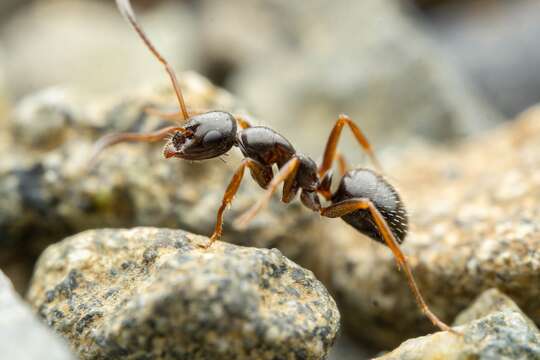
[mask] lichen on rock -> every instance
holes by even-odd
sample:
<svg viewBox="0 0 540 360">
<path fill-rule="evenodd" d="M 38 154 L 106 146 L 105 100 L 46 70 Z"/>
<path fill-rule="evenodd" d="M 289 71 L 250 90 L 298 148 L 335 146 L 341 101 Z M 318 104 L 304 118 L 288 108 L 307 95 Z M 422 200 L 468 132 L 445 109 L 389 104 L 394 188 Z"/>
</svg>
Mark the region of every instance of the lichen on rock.
<svg viewBox="0 0 540 360">
<path fill-rule="evenodd" d="M 119 358 L 134 359 L 143 356 L 159 359 L 181 358 L 186 359 L 226 358 L 231 359 L 323 359 L 332 345 L 339 327 L 339 314 L 335 303 L 324 287 L 311 273 L 287 259 L 277 250 L 246 248 L 219 242 L 207 250 L 200 248 L 210 239 L 181 231 L 152 228 L 136 228 L 129 230 L 93 230 L 81 233 L 49 247 L 39 259 L 28 297 L 32 305 L 51 327 L 68 339 L 82 359 Z"/>
</svg>

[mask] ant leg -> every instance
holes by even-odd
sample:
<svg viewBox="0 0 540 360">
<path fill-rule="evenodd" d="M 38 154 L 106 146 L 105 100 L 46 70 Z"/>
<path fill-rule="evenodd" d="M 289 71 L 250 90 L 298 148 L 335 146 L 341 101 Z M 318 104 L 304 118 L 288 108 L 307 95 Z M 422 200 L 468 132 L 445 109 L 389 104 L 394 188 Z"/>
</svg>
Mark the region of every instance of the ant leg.
<svg viewBox="0 0 540 360">
<path fill-rule="evenodd" d="M 272 172 L 271 168 L 266 167 L 254 160 L 247 158 L 245 158 L 234 174 L 224 194 L 221 205 L 218 211 L 216 223 L 214 231 L 210 239 L 210 243 L 203 247 L 207 248 L 211 246 L 215 240 L 219 239 L 222 233 L 223 215 L 227 207 L 232 201 L 238 189 L 243 178 L 245 167 L 249 167 L 252 175 L 260 185 L 266 187 L 271 180 L 272 176 Z"/>
<path fill-rule="evenodd" d="M 178 131 L 181 132 L 187 131 L 183 128 L 175 126 L 169 126 L 150 133 L 120 133 L 108 134 L 100 138 L 96 143 L 89 162 L 89 168 L 93 167 L 98 156 L 107 148 L 123 142 L 156 142 L 162 140 L 171 134 Z"/>
<path fill-rule="evenodd" d="M 342 130 L 345 125 L 348 125 L 359 143 L 370 158 L 375 167 L 381 172 L 382 168 L 379 163 L 368 140 L 360 129 L 348 116 L 341 114 L 338 119 L 331 132 L 326 145 L 322 163 L 319 168 L 319 176 L 321 177 L 331 168 L 336 155 L 336 149 Z"/>
<path fill-rule="evenodd" d="M 320 179 L 320 183 L 317 192 L 322 196 L 328 201 L 332 198 L 332 193 L 331 189 L 332 183 L 333 172 L 330 168 Z M 335 158 L 338 162 L 338 166 L 341 177 L 345 175 L 349 168 L 346 160 L 342 154 L 338 152 L 336 152 Z"/>
<path fill-rule="evenodd" d="M 252 126 L 248 120 L 244 117 L 240 115 L 236 115 L 234 116 L 240 128 L 245 129 L 252 127 Z"/>
<path fill-rule="evenodd" d="M 235 226 L 241 229 L 246 227 L 249 222 L 257 215 L 257 213 L 267 205 L 272 195 L 281 183 L 295 177 L 300 163 L 298 157 L 294 156 L 284 165 L 272 180 L 262 198 L 248 210 L 238 218 L 235 221 Z M 285 198 L 289 196 L 284 188 L 283 198 Z"/>
<path fill-rule="evenodd" d="M 189 115 L 175 72 L 164 57 L 159 53 L 142 28 L 137 21 L 129 0 L 116 0 L 116 3 L 121 13 L 124 17 L 131 25 L 136 32 L 150 51 L 165 68 L 165 69 L 168 74 L 173 86 L 180 108 L 179 114 L 181 114 L 184 121 L 188 119 Z"/>
<path fill-rule="evenodd" d="M 435 314 L 433 314 L 424 300 L 417 285 L 408 262 L 390 228 L 381 213 L 369 199 L 363 198 L 353 198 L 333 204 L 320 210 L 321 215 L 326 217 L 333 218 L 341 217 L 354 211 L 362 209 L 369 211 L 386 244 L 392 252 L 399 266 L 403 268 L 410 288 L 415 297 L 417 303 L 422 311 L 431 321 L 435 326 L 444 331 L 448 331 L 459 334 L 459 333 L 452 329 L 438 318 Z"/>
<path fill-rule="evenodd" d="M 336 156 L 335 157 L 338 162 L 338 167 L 341 177 L 343 177 L 348 170 L 349 168 L 348 164 L 345 158 L 340 152 L 336 152 Z"/>
</svg>

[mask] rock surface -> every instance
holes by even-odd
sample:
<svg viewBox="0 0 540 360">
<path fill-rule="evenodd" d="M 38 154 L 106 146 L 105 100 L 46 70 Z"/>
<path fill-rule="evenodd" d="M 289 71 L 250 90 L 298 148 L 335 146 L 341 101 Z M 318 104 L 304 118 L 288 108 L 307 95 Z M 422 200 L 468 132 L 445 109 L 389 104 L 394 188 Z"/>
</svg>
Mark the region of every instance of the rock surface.
<svg viewBox="0 0 540 360">
<path fill-rule="evenodd" d="M 145 117 L 141 109 L 151 103 L 167 111 L 175 105 L 169 84 L 164 82 L 163 86 L 155 86 L 133 92 L 130 96 L 90 102 L 75 91 L 63 88 L 55 88 L 42 91 L 21 102 L 14 112 L 9 135 L 4 144 L 6 151 L 0 159 L 0 243 L 1 250 L 0 263 L 6 268 L 10 263 L 23 264 L 23 273 L 32 267 L 34 259 L 47 244 L 85 229 L 104 227 L 130 227 L 136 225 L 160 226 L 185 229 L 202 234 L 211 234 L 215 223 L 215 217 L 227 185 L 240 162 L 239 150 L 233 148 L 225 163 L 217 159 L 196 163 L 176 159 L 164 160 L 161 149 L 162 143 L 156 145 L 138 144 L 122 144 L 108 150 L 100 157 L 97 165 L 91 172 L 86 169 L 94 141 L 102 134 L 118 131 L 149 131 L 165 124 L 154 118 Z M 247 231 L 236 231 L 231 224 L 235 217 L 254 203 L 263 192 L 247 174 L 231 208 L 225 215 L 223 240 L 265 247 L 277 246 L 289 256 L 299 253 L 310 236 L 317 237 L 317 217 L 301 208 L 299 202 L 287 207 L 277 201 L 272 202 L 269 210 L 260 214 Z M 215 109 L 234 110 L 240 107 L 230 94 L 212 85 L 205 79 L 192 72 L 180 76 L 188 102 L 194 109 Z"/>
<path fill-rule="evenodd" d="M 474 304 L 459 316 L 456 325 L 462 325 L 456 328 L 464 334 L 463 338 L 446 332 L 441 332 L 407 341 L 394 351 L 379 358 L 381 360 L 436 360 L 440 359 L 453 360 L 465 359 L 494 360 L 513 360 L 517 359 L 528 360 L 540 359 L 540 332 L 533 322 L 523 314 L 513 301 L 493 288 L 485 292 L 476 300 Z"/>
<path fill-rule="evenodd" d="M 130 230 L 93 230 L 82 233 L 49 247 L 39 260 L 28 297 L 36 311 L 58 332 L 68 339 L 82 359 L 114 358 L 137 359 L 143 358 L 162 359 L 178 358 L 189 359 L 320 359 L 325 357 L 334 340 L 339 327 L 339 314 L 334 301 L 323 286 L 310 272 L 293 263 L 276 250 L 245 248 L 218 242 L 208 250 L 200 249 L 209 239 L 178 230 L 150 228 L 137 228 Z"/>
<path fill-rule="evenodd" d="M 3 359 L 30 360 L 41 358 L 47 353 L 47 359 L 54 360 L 61 360 L 76 359 L 70 353 L 67 345 L 49 329 L 39 321 L 31 311 L 29 307 L 22 301 L 16 293 L 7 277 L 0 270 L 0 341 Z"/>
<path fill-rule="evenodd" d="M 540 322 L 540 202 L 540 108 L 533 108 L 524 114 L 515 122 L 448 150 L 422 147 L 403 155 L 399 165 L 388 169 L 387 175 L 398 187 L 410 212 L 411 231 L 403 246 L 411 264 L 421 291 L 434 312 L 446 321 L 450 321 L 484 290 L 495 287 L 512 297 L 523 311 L 536 323 Z M 344 324 L 359 338 L 370 341 L 383 348 L 394 347 L 405 339 L 421 335 L 435 330 L 419 311 L 402 274 L 395 268 L 395 262 L 387 248 L 364 238 L 347 226 L 328 222 L 334 236 L 319 245 L 312 264 L 302 263 L 314 271 L 334 294 L 344 316 Z"/>
</svg>

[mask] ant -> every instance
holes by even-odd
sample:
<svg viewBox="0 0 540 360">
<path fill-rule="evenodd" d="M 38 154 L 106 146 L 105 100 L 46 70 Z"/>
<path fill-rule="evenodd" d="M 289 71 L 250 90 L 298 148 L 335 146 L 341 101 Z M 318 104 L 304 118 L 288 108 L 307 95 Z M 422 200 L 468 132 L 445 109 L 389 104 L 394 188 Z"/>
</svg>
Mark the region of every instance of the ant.
<svg viewBox="0 0 540 360">
<path fill-rule="evenodd" d="M 421 310 L 434 325 L 444 331 L 457 333 L 432 313 L 422 297 L 405 256 L 399 246 L 404 240 L 408 230 L 407 212 L 396 189 L 381 176 L 381 168 L 369 142 L 357 125 L 347 115 L 340 115 L 331 132 L 326 145 L 322 162 L 319 166 L 311 158 L 296 151 L 289 141 L 272 129 L 261 126 L 253 126 L 243 117 L 223 111 L 188 111 L 175 72 L 163 56 L 159 53 L 137 21 L 129 0 L 116 0 L 118 8 L 150 51 L 165 68 L 172 84 L 181 111 L 173 113 L 162 113 L 153 109 L 144 110 L 176 124 L 150 133 L 122 133 L 106 135 L 97 142 L 92 160 L 107 147 L 123 142 L 155 142 L 167 139 L 163 152 L 165 159 L 174 157 L 186 160 L 204 160 L 219 157 L 235 147 L 239 148 L 244 158 L 234 174 L 226 190 L 217 214 L 217 221 L 209 243 L 203 248 L 208 248 L 221 236 L 224 211 L 231 203 L 241 183 L 247 167 L 252 177 L 266 192 L 256 204 L 235 221 L 236 226 L 243 228 L 264 208 L 277 188 L 283 183 L 281 202 L 290 203 L 300 191 L 301 204 L 327 218 L 341 218 L 347 223 L 372 239 L 386 245 L 392 252 L 399 268 L 404 270 L 408 284 Z M 378 171 L 362 168 L 348 170 L 345 160 L 337 152 L 337 146 L 342 130 L 345 126 L 349 127 L 359 144 L 368 155 Z M 342 176 L 337 190 L 332 193 L 332 165 L 337 158 Z M 331 203 L 327 206 L 321 206 L 319 195 Z M 272 168 L 275 163 L 279 170 L 275 176 Z"/>
</svg>

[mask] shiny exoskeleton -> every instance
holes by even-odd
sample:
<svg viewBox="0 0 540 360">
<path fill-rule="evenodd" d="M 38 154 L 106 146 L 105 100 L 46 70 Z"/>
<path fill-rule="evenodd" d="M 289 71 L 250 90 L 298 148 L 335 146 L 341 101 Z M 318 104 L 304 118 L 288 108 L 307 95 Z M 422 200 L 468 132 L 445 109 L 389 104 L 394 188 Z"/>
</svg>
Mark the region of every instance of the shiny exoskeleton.
<svg viewBox="0 0 540 360">
<path fill-rule="evenodd" d="M 248 166 L 253 178 L 263 189 L 268 189 L 275 178 L 273 168 L 274 164 L 281 172 L 283 184 L 282 201 L 288 203 L 293 200 L 299 191 L 302 204 L 314 211 L 322 211 L 319 194 L 330 194 L 331 174 L 324 169 L 325 181 L 320 181 L 318 167 L 315 161 L 305 155 L 298 153 L 287 139 L 275 131 L 267 127 L 260 126 L 250 127 L 245 121 L 242 128 L 237 130 L 235 115 L 225 112 L 213 111 L 193 116 L 184 124 L 182 131 L 176 131 L 164 147 L 165 158 L 175 157 L 187 160 L 203 160 L 217 157 L 226 153 L 234 146 L 238 147 L 246 159 L 242 166 Z M 397 192 L 382 176 L 368 169 L 355 169 L 346 172 L 343 176 L 336 192 L 327 197 L 334 206 L 350 199 L 369 199 L 378 210 L 390 228 L 398 244 L 403 241 L 407 232 L 407 217 L 406 212 Z M 383 236 L 372 218 L 368 208 L 344 213 L 341 218 L 361 232 L 375 240 L 385 243 Z M 220 215 L 212 239 L 220 238 L 221 230 Z M 250 213 L 241 222 L 247 223 L 256 213 Z M 351 120 L 342 116 L 337 124 Z M 324 156 L 335 157 L 335 152 Z M 331 137 L 329 143 L 338 141 Z M 227 197 L 233 197 L 232 192 Z"/>
<path fill-rule="evenodd" d="M 189 111 L 185 104 L 175 73 L 167 62 L 155 48 L 137 22 L 128 0 L 117 0 L 118 7 L 151 52 L 164 66 L 169 75 L 177 97 L 180 109 L 179 113 L 166 114 L 150 109 L 146 110 L 176 123 L 152 133 L 124 133 L 105 136 L 98 142 L 94 157 L 107 147 L 121 142 L 132 141 L 153 142 L 168 138 L 164 148 L 164 157 L 191 160 L 204 160 L 218 157 L 228 152 L 234 147 L 238 147 L 244 158 L 230 181 L 218 210 L 216 224 L 208 246 L 221 236 L 224 211 L 232 201 L 240 185 L 246 168 L 248 168 L 253 179 L 266 190 L 262 198 L 236 221 L 237 227 L 244 227 L 266 205 L 274 192 L 282 185 L 282 202 L 289 203 L 300 193 L 300 201 L 309 209 L 329 218 L 340 218 L 365 235 L 388 246 L 403 269 L 410 287 L 421 309 L 434 324 L 444 330 L 453 331 L 430 311 L 419 291 L 406 258 L 398 245 L 406 238 L 408 227 L 406 211 L 396 189 L 380 175 L 380 166 L 368 141 L 358 126 L 348 116 L 340 115 L 333 128 L 327 141 L 322 161 L 320 165 L 308 156 L 298 153 L 287 139 L 268 127 L 252 126 L 241 116 L 222 111 Z M 363 168 L 349 170 L 343 158 L 337 151 L 337 146 L 342 130 L 345 126 L 349 127 L 358 142 L 370 157 L 377 171 Z M 331 191 L 333 163 L 336 159 L 340 163 L 341 179 L 335 192 Z M 330 202 L 327 206 L 321 205 L 321 198 Z"/>
</svg>

